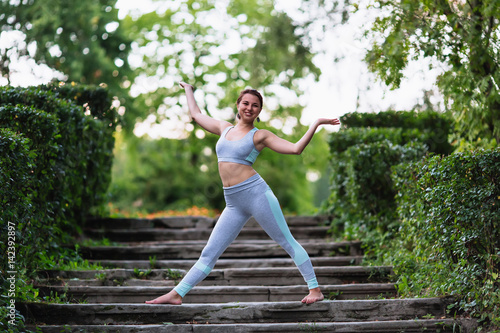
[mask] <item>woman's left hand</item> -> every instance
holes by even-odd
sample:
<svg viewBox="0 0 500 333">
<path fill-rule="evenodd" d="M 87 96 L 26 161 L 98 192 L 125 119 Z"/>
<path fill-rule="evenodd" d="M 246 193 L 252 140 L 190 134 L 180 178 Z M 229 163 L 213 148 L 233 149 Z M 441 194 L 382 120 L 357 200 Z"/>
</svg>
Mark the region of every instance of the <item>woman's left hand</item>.
<svg viewBox="0 0 500 333">
<path fill-rule="evenodd" d="M 319 118 L 318 121 L 318 125 L 340 125 L 340 122 L 338 118 L 329 119 L 327 118 Z"/>
</svg>

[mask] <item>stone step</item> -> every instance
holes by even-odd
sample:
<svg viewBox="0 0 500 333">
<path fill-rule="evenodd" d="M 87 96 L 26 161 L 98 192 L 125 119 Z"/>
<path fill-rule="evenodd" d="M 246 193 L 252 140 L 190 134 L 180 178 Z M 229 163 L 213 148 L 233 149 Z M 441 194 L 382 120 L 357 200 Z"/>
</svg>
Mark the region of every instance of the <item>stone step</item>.
<svg viewBox="0 0 500 333">
<path fill-rule="evenodd" d="M 156 257 L 157 260 L 174 259 L 198 259 L 207 241 L 185 241 L 181 242 L 158 243 L 122 246 L 104 246 L 80 247 L 80 253 L 85 259 L 102 260 L 108 259 L 115 260 L 127 259 L 128 260 L 148 260 L 152 257 Z M 228 247 L 220 258 L 250 258 L 263 257 L 267 258 L 276 257 L 283 257 L 287 255 L 286 253 L 279 245 L 272 241 L 253 242 L 235 242 Z M 310 256 L 329 256 L 348 255 L 353 256 L 362 255 L 361 242 L 353 241 L 349 242 L 337 242 L 333 243 L 315 242 L 301 242 L 301 244 Z"/>
<path fill-rule="evenodd" d="M 183 303 L 224 303 L 237 301 L 242 302 L 277 302 L 301 300 L 308 292 L 307 286 L 225 286 L 195 287 L 184 298 Z M 153 299 L 167 292 L 171 289 L 163 287 L 127 286 L 74 286 L 70 287 L 64 286 L 37 286 L 40 296 L 48 296 L 56 293 L 60 297 L 64 297 L 74 303 L 85 301 L 89 303 L 143 303 L 147 300 Z M 396 296 L 396 289 L 394 284 L 373 284 L 365 283 L 363 284 L 333 285 L 321 285 L 322 291 L 326 298 L 332 300 L 363 299 L 382 297 L 387 298 Z"/>
<path fill-rule="evenodd" d="M 156 286 L 172 285 L 173 280 L 180 280 L 186 271 L 176 270 L 163 270 L 159 269 L 145 270 L 119 269 L 109 269 L 96 271 L 69 271 L 47 270 L 40 272 L 41 284 L 61 284 L 66 283 L 73 286 L 79 285 L 84 286 L 93 281 L 100 281 L 102 285 L 116 285 L 115 281 L 119 281 L 119 285 L 128 285 L 137 282 L 143 285 Z M 250 269 L 242 268 L 226 269 L 222 270 L 214 269 L 199 285 L 240 286 L 258 285 L 273 286 L 279 286 L 295 284 L 303 286 L 304 280 L 297 267 L 268 267 L 266 268 L 254 268 Z M 319 284 L 343 284 L 377 282 L 389 282 L 392 272 L 392 268 L 388 266 L 343 266 L 339 267 L 320 267 L 314 268 Z"/>
<path fill-rule="evenodd" d="M 161 228 L 171 228 L 175 229 L 192 228 L 213 228 L 218 218 L 212 218 L 201 216 L 180 216 L 178 217 L 168 217 L 147 219 L 145 218 L 100 218 L 87 220 L 85 224 L 85 228 L 92 229 L 138 229 Z M 295 226 L 299 227 L 328 225 L 329 218 L 322 216 L 285 216 L 287 223 L 290 227 Z M 246 224 L 247 227 L 258 227 L 258 223 L 252 217 Z"/>
<path fill-rule="evenodd" d="M 209 276 L 185 296 L 183 306 L 143 304 L 145 300 L 151 299 L 168 292 L 197 260 L 218 218 L 196 217 L 175 217 L 148 219 L 102 219 L 90 221 L 85 225 L 86 236 L 94 239 L 106 237 L 114 242 L 119 242 L 118 246 L 98 246 L 81 248 L 82 255 L 91 261 L 118 268 L 89 271 L 42 271 L 37 286 L 41 296 L 56 294 L 63 300 L 74 304 L 18 303 L 17 307 L 38 332 L 118 332 L 122 333 L 151 332 L 300 332 L 308 331 L 353 332 L 454 332 L 473 333 L 475 326 L 451 313 L 447 315 L 447 306 L 453 302 L 450 298 L 412 299 L 387 299 L 397 297 L 395 285 L 389 282 L 392 277 L 392 267 L 360 267 L 363 253 L 360 242 L 330 242 L 328 238 L 328 219 L 324 217 L 300 217 L 286 216 L 287 222 L 292 232 L 309 254 L 323 292 L 328 300 L 309 305 L 302 304 L 299 300 L 308 292 L 303 278 L 291 259 L 284 250 L 267 236 L 253 219 L 249 221 L 236 240 L 225 252 Z"/>
<path fill-rule="evenodd" d="M 158 333 L 182 333 L 186 332 L 203 333 L 227 333 L 278 332 L 290 333 L 295 332 L 327 332 L 350 333 L 378 333 L 382 332 L 387 333 L 419 333 L 423 332 L 434 333 L 454 333 L 458 332 L 465 333 L 471 333 L 475 332 L 476 325 L 475 321 L 468 319 L 413 319 L 409 320 L 387 321 L 343 322 L 338 322 L 334 323 L 328 322 L 312 323 L 308 322 L 298 323 L 291 323 L 227 324 L 181 324 L 175 325 L 168 323 L 157 325 L 114 325 L 102 326 L 98 325 L 62 326 L 55 326 L 51 325 L 39 326 L 40 333 L 58 333 L 62 332 L 73 333 L 79 333 L 83 332 L 94 333 L 135 333 L 139 332 Z"/>
<path fill-rule="evenodd" d="M 170 228 L 174 229 L 191 228 L 212 228 L 215 224 L 216 219 L 202 216 L 178 216 L 180 217 L 148 218 L 99 218 L 86 220 L 85 228 L 92 229 L 102 229 L 106 230 L 119 229 L 134 229 L 138 230 L 142 229 L 159 228 Z"/>
<path fill-rule="evenodd" d="M 86 238 L 99 239 L 105 238 L 115 242 L 133 242 L 138 240 L 145 241 L 180 240 L 207 240 L 212 232 L 212 228 L 193 228 L 177 229 L 155 228 L 143 229 L 114 229 L 110 230 L 96 229 L 90 229 L 85 231 Z M 314 226 L 312 227 L 290 227 L 290 230 L 296 239 L 309 239 L 313 238 L 320 239 L 328 236 L 329 227 Z M 246 227 L 238 235 L 237 240 L 262 239 L 270 239 L 267 234 L 262 228 Z"/>
<path fill-rule="evenodd" d="M 254 259 L 250 258 L 240 259 L 219 259 L 216 264 L 215 269 L 238 268 L 271 267 L 294 267 L 293 260 L 289 257 L 284 258 L 266 258 Z M 325 266 L 339 266 L 360 265 L 364 256 L 338 256 L 336 257 L 310 257 L 311 261 L 314 267 Z M 130 268 L 147 269 L 151 268 L 152 261 L 148 260 L 88 260 L 93 264 L 99 264 L 106 268 Z M 191 259 L 185 260 L 180 259 L 176 260 L 154 260 L 154 268 L 165 268 L 187 270 L 191 268 L 196 263 L 196 259 Z"/>
<path fill-rule="evenodd" d="M 195 323 L 219 324 L 266 323 L 307 322 L 350 322 L 373 321 L 412 320 L 419 318 L 428 317 L 447 318 L 446 309 L 452 300 L 443 298 L 413 299 L 352 300 L 324 301 L 308 305 L 303 304 L 299 301 L 291 302 L 247 302 L 215 304 L 184 304 L 182 306 L 166 305 L 134 304 L 57 304 L 35 303 L 19 303 L 18 308 L 24 316 L 33 323 L 52 325 L 140 325 L 170 323 L 176 324 Z"/>
</svg>

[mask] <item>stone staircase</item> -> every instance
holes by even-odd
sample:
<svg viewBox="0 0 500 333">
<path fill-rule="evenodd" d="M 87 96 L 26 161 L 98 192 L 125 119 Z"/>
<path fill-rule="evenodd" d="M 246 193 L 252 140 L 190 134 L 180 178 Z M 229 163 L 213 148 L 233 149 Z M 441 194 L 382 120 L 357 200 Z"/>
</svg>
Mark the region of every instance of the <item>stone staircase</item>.
<svg viewBox="0 0 500 333">
<path fill-rule="evenodd" d="M 391 267 L 360 266 L 363 256 L 360 242 L 332 242 L 328 237 L 328 228 L 321 217 L 287 217 L 291 232 L 309 253 L 326 300 L 308 306 L 299 302 L 308 291 L 300 273 L 283 249 L 268 238 L 255 221 L 249 221 L 236 240 L 225 252 L 209 276 L 185 297 L 181 306 L 143 304 L 148 300 L 168 292 L 197 260 L 216 220 L 204 217 L 171 217 L 155 219 L 106 219 L 89 221 L 85 235 L 93 239 L 107 238 L 116 245 L 81 248 L 81 254 L 92 262 L 98 262 L 107 269 L 96 271 L 42 271 L 38 287 L 41 295 L 58 295 L 67 304 L 24 303 L 20 308 L 32 327 L 45 332 L 270 332 L 473 332 L 474 323 L 448 315 L 446 309 L 452 300 L 443 298 L 411 299 L 398 299 L 395 287 L 391 280 Z"/>
</svg>

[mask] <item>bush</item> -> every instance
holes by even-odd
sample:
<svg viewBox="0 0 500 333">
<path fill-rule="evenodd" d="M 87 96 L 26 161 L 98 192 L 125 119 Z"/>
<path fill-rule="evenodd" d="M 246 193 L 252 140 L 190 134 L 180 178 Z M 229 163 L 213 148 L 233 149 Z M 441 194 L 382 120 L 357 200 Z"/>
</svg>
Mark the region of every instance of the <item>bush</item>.
<svg viewBox="0 0 500 333">
<path fill-rule="evenodd" d="M 361 128 L 365 129 L 378 128 L 398 128 L 412 131 L 416 134 L 407 133 L 402 135 L 422 141 L 427 145 L 429 151 L 439 154 L 449 154 L 453 150 L 448 140 L 453 122 L 450 117 L 445 114 L 432 111 L 417 112 L 415 111 L 386 111 L 378 113 L 349 113 L 344 115 L 340 118 L 343 129 L 352 128 Z M 418 132 L 413 131 L 418 129 Z"/>
<path fill-rule="evenodd" d="M 30 190 L 33 185 L 33 177 L 29 174 L 33 168 L 35 153 L 30 150 L 30 141 L 18 134 L 8 129 L 4 129 L 0 128 L 0 168 L 2 171 L 0 174 L 0 182 L 2 185 L 0 188 L 0 201 L 2 208 L 0 218 L 2 230 L 2 235 L 7 235 L 7 221 L 29 221 L 33 213 L 33 208 L 31 205 Z M 4 255 L 5 251 L 1 251 L 0 255 Z M 2 244 L 6 241 L 2 239 Z M 5 264 L 4 259 L 1 264 Z"/>
<path fill-rule="evenodd" d="M 332 188 L 332 194 L 329 204 L 329 213 L 335 216 L 332 228 L 336 231 L 340 228 L 344 228 L 344 236 L 351 239 L 366 238 L 365 233 L 374 231 L 381 234 L 387 233 L 395 224 L 397 220 L 394 197 L 395 193 L 392 185 L 391 174 L 391 167 L 400 163 L 411 161 L 421 158 L 426 152 L 425 146 L 420 143 L 410 142 L 403 146 L 392 144 L 389 140 L 366 144 L 361 144 L 349 147 L 336 163 L 331 162 L 335 169 L 333 172 L 336 178 Z M 365 246 L 371 247 L 367 240 Z"/>
<path fill-rule="evenodd" d="M 58 121 L 56 117 L 30 107 L 21 105 L 17 106 L 0 106 L 0 122 L 13 131 L 21 134 L 28 139 L 24 143 L 29 150 L 29 156 L 34 160 L 26 166 L 21 167 L 15 159 L 23 156 L 9 156 L 12 154 L 5 154 L 2 158 L 2 172 L 8 184 L 18 178 L 29 181 L 30 185 L 24 188 L 12 189 L 15 193 L 2 192 L 2 202 L 7 201 L 4 212 L 5 218 L 4 223 L 15 223 L 20 234 L 18 256 L 27 259 L 27 268 L 32 269 L 34 256 L 41 249 L 29 245 L 38 243 L 42 240 L 49 243 L 61 236 L 60 229 L 48 227 L 57 225 L 57 212 L 61 211 L 58 190 L 59 176 L 65 172 L 57 162 L 57 157 L 62 151 L 56 143 L 58 136 Z M 17 202 L 18 196 L 22 200 L 23 196 L 28 197 L 32 210 L 28 220 L 20 217 L 25 206 Z M 11 137 L 6 136 L 3 140 L 12 141 Z M 21 189 L 26 192 L 21 194 Z"/>
<path fill-rule="evenodd" d="M 12 271 L 13 267 L 18 268 L 17 262 L 25 255 L 25 248 L 18 246 L 24 235 L 21 231 L 22 226 L 27 226 L 34 216 L 35 211 L 31 201 L 31 189 L 34 184 L 34 179 L 31 173 L 36 156 L 34 152 L 30 150 L 30 141 L 10 130 L 0 128 L 0 185 L 0 202 L 2 209 L 0 213 L 0 225 L 2 238 L 0 240 L 0 269 L 2 273 L 0 277 L 0 283 L 6 302 L 12 299 L 11 283 L 7 279 L 7 271 Z M 7 306 L 1 305 L 0 310 L 1 317 L 0 326 L 1 331 L 8 331 L 8 321 L 14 320 L 16 328 L 24 328 L 23 318 L 18 311 L 12 314 Z"/>
<path fill-rule="evenodd" d="M 331 152 L 338 153 L 342 153 L 350 147 L 359 144 L 367 144 L 387 140 L 396 145 L 403 145 L 415 141 L 423 143 L 427 148 L 429 152 L 440 154 L 450 154 L 449 144 L 445 149 L 443 149 L 444 145 L 438 145 L 434 143 L 434 134 L 429 131 L 424 131 L 417 129 L 391 128 L 359 128 L 355 127 L 353 128 L 345 128 L 338 132 L 332 133 L 331 138 L 329 143 Z"/>
<path fill-rule="evenodd" d="M 409 164 L 404 164 L 396 167 L 393 177 L 397 194 L 398 212 L 402 222 L 400 233 L 392 248 L 395 258 L 395 271 L 399 276 L 399 290 L 402 295 L 421 295 L 430 296 L 453 295 L 460 297 L 457 306 L 475 316 L 491 320 L 493 325 L 500 326 L 500 147 L 493 150 L 458 153 L 445 157 L 437 156 Z"/>
<path fill-rule="evenodd" d="M 38 87 L 24 88 L 1 87 L 0 92 L 0 184 L 0 200 L 2 207 L 0 218 L 2 233 L 1 246 L 2 272 L 15 271 L 16 286 L 15 297 L 16 301 L 35 300 L 37 293 L 29 283 L 39 268 L 51 268 L 55 260 L 77 258 L 77 252 L 64 250 L 61 246 L 72 240 L 71 235 L 79 231 L 83 219 L 94 211 L 94 207 L 104 204 L 105 194 L 110 181 L 113 143 L 113 133 L 116 123 L 110 116 L 114 111 L 101 112 L 103 120 L 85 113 L 90 104 L 85 109 L 67 100 L 57 98 L 59 88 Z M 3 288 L 11 285 L 3 273 L 0 282 Z M 95 108 L 107 109 L 104 96 L 100 105 L 93 101 Z M 16 327 L 22 329 L 22 317 L 17 312 L 15 320 L 20 323 Z M 0 326 L 3 330 L 7 326 L 4 315 Z M 3 316 L 6 308 L 2 307 Z"/>
<path fill-rule="evenodd" d="M 97 118 L 113 131 L 120 122 L 120 120 L 115 109 L 111 107 L 111 99 L 107 89 L 103 87 L 91 87 L 83 85 L 58 83 L 60 84 L 44 85 L 39 87 L 41 90 L 50 91 L 55 98 L 68 100 L 78 105 L 85 106 L 93 117 Z"/>
<path fill-rule="evenodd" d="M 89 103 L 84 98 L 97 97 L 89 93 L 85 94 L 80 93 L 81 89 L 92 90 L 96 88 L 88 87 L 71 90 L 62 90 L 64 86 L 43 86 L 39 87 L 22 88 L 2 87 L 0 91 L 0 105 L 6 106 L 27 105 L 54 115 L 58 120 L 58 135 L 55 139 L 57 144 L 60 148 L 55 162 L 57 170 L 57 181 L 47 200 L 58 203 L 53 215 L 60 216 L 73 231 L 78 231 L 86 216 L 96 207 L 103 206 L 105 202 L 105 194 L 110 183 L 114 141 L 113 133 L 116 126 L 116 120 L 110 121 L 110 114 L 116 115 L 116 111 L 104 112 L 111 107 L 108 99 L 100 94 L 100 102 L 93 101 L 97 114 L 101 114 L 104 118 L 103 122 L 97 117 L 86 116 L 82 107 L 69 102 L 76 99 L 81 102 Z M 71 99 L 70 92 L 78 94 Z M 67 100 L 60 99 L 56 96 L 69 98 Z M 30 130 L 28 126 L 22 130 Z"/>
<path fill-rule="evenodd" d="M 330 198 L 323 204 L 323 211 L 333 216 L 332 231 L 336 233 L 343 233 L 344 237 L 350 238 L 365 237 L 366 232 L 374 231 L 384 234 L 397 222 L 392 184 L 390 177 L 392 165 L 420 158 L 427 152 L 444 154 L 451 152 L 451 147 L 446 140 L 450 126 L 446 116 L 433 112 L 399 112 L 389 111 L 375 114 L 359 113 L 350 113 L 341 117 L 342 127 L 339 132 L 331 134 L 330 140 L 332 181 Z"/>
<path fill-rule="evenodd" d="M 114 132 L 119 124 L 121 124 L 121 119 L 116 110 L 112 105 L 110 96 L 108 91 L 105 87 L 80 85 L 74 83 L 68 84 L 60 83 L 56 85 L 46 85 L 40 86 L 41 90 L 49 91 L 55 98 L 64 99 L 77 105 L 83 106 L 89 116 L 85 117 L 87 121 L 92 120 L 92 123 L 85 125 L 82 138 L 80 140 L 88 146 L 85 148 L 86 154 L 86 175 L 83 179 L 81 207 L 77 213 L 77 217 L 83 222 L 85 215 L 90 214 L 95 215 L 104 214 L 105 211 L 104 206 L 107 200 L 107 191 L 111 182 L 111 170 L 113 162 L 113 151 L 115 143 Z"/>
</svg>

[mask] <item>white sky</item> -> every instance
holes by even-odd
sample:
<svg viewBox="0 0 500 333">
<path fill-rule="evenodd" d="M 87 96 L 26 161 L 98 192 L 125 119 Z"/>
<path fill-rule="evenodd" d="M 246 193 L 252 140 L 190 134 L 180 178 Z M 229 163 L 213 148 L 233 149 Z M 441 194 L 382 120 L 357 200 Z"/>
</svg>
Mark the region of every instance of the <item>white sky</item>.
<svg viewBox="0 0 500 333">
<path fill-rule="evenodd" d="M 433 103 L 441 105 L 442 101 L 435 85 L 436 78 L 442 71 L 436 63 L 433 71 L 428 70 L 428 61 L 424 61 L 412 63 L 404 74 L 406 78 L 399 89 L 392 91 L 376 80 L 374 75 L 368 72 L 367 67 L 363 60 L 369 42 L 360 38 L 361 26 L 370 20 L 365 12 L 361 11 L 351 17 L 347 24 L 338 26 L 327 31 L 321 45 L 314 46 L 313 52 L 320 48 L 325 51 L 314 58 L 314 63 L 321 69 L 322 73 L 319 82 L 304 81 L 303 86 L 305 93 L 299 100 L 306 106 L 301 119 L 302 124 L 309 124 L 319 117 L 339 117 L 346 113 L 355 111 L 364 112 L 374 112 L 383 111 L 391 108 L 397 110 L 409 110 L 416 104 L 423 101 L 423 90 L 432 90 L 436 92 Z M 53 77 L 64 78 L 61 74 L 53 71 L 45 65 L 36 65 L 33 60 L 18 59 L 13 67 L 16 73 L 12 75 L 11 80 L 12 85 L 21 86 L 36 85 L 49 82 Z M 120 10 L 120 18 L 129 13 L 149 12 L 155 6 L 151 0 L 117 0 L 117 6 Z M 300 5 L 301 0 L 277 0 L 277 9 L 284 9 L 293 19 L 300 20 L 297 9 Z M 2 32 L 0 36 L 0 49 L 8 47 L 14 43 L 24 43 L 19 34 Z M 8 81 L 4 78 L 0 78 L 0 85 L 6 85 Z M 334 62 L 335 57 L 340 58 L 339 62 Z M 173 2 L 163 2 L 167 5 Z"/>
</svg>

